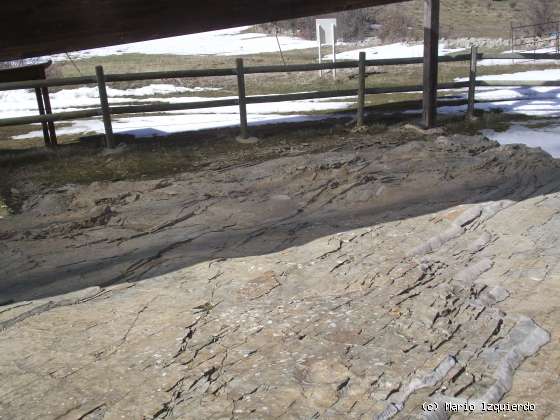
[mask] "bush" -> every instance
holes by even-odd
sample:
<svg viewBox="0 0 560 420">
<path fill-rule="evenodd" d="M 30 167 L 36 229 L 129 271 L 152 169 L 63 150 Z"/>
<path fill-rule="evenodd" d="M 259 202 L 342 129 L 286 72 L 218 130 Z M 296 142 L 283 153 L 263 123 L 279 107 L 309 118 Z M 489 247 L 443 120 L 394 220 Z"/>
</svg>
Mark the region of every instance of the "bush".
<svg viewBox="0 0 560 420">
<path fill-rule="evenodd" d="M 376 8 L 366 8 L 341 12 L 334 15 L 337 19 L 338 38 L 347 41 L 361 40 L 365 38 L 371 24 L 375 22 L 375 14 Z M 307 17 L 282 21 L 268 23 L 257 25 L 257 29 L 266 33 L 275 34 L 276 32 L 301 37 L 307 39 L 316 39 L 316 19 L 322 16 Z"/>
<path fill-rule="evenodd" d="M 273 34 L 283 34 L 301 37 L 307 39 L 315 39 L 315 17 L 305 17 L 303 18 L 293 19 L 275 22 L 261 24 L 256 26 L 257 29 L 266 33 Z"/>
<path fill-rule="evenodd" d="M 557 0 L 534 0 L 533 4 L 529 10 L 529 19 L 532 25 L 537 25 L 535 35 L 542 36 L 554 31 L 555 29 L 555 25 L 552 29 L 551 25 L 546 25 L 545 23 L 553 21 L 558 7 L 554 5 Z"/>
<path fill-rule="evenodd" d="M 363 40 L 367 35 L 370 26 L 373 22 L 373 15 L 371 7 L 366 9 L 359 9 L 342 12 L 337 15 L 337 22 L 338 34 L 341 39 L 345 41 L 350 41 Z"/>
<path fill-rule="evenodd" d="M 378 37 L 384 42 L 406 41 L 407 40 L 414 39 L 416 33 L 415 20 L 410 16 L 402 11 L 401 8 L 391 6 L 384 9 L 383 10 L 379 17 L 379 22 L 381 26 L 378 32 Z"/>
</svg>

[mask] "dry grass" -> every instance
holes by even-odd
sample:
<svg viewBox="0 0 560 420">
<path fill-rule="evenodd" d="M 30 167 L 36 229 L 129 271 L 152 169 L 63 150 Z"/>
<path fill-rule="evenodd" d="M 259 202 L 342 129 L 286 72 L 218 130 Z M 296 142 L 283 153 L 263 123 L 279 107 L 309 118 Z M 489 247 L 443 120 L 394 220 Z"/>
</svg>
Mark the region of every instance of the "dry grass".
<svg viewBox="0 0 560 420">
<path fill-rule="evenodd" d="M 93 143 L 84 142 L 67 144 L 54 150 L 43 148 L 20 150 L 0 150 L 0 191 L 5 192 L 11 188 L 27 183 L 48 186 L 57 186 L 69 183 L 83 183 L 127 179 L 149 179 L 163 177 L 216 164 L 233 165 L 239 162 L 273 158 L 280 153 L 296 149 L 304 145 L 306 153 L 326 150 L 341 142 L 341 139 L 352 137 L 352 126 L 334 125 L 330 123 L 311 124 L 306 128 L 286 125 L 263 127 L 256 133 L 262 140 L 256 145 L 243 145 L 235 141 L 236 130 L 216 130 L 190 137 L 184 134 L 171 135 L 167 138 L 138 140 L 128 145 L 122 153 L 108 154 Z M 441 124 L 449 133 L 466 133 L 475 134 L 485 127 L 497 130 L 506 130 L 512 120 L 521 121 L 523 117 L 494 112 L 481 113 L 475 122 L 465 121 L 463 117 L 442 117 Z M 388 139 L 403 134 L 398 128 L 415 117 L 388 116 L 381 118 L 372 118 L 368 125 L 368 135 L 378 135 Z"/>
<path fill-rule="evenodd" d="M 68 144 L 55 149 L 38 148 L 21 150 L 0 150 L 0 191 L 5 192 L 10 189 L 29 182 L 36 185 L 55 186 L 71 183 L 81 183 L 125 179 L 148 179 L 162 177 L 211 165 L 214 161 L 232 164 L 239 161 L 270 158 L 277 155 L 278 151 L 291 148 L 308 141 L 310 137 L 320 137 L 326 134 L 334 139 L 336 130 L 346 131 L 342 128 L 280 129 L 267 128 L 268 133 L 278 133 L 265 136 L 263 143 L 256 145 L 245 145 L 235 142 L 235 131 L 216 131 L 190 138 L 182 134 L 172 135 L 164 139 L 143 139 L 128 145 L 122 153 L 108 154 L 93 143 L 84 142 Z M 320 148 L 328 146 L 328 141 L 316 146 Z"/>
<path fill-rule="evenodd" d="M 441 0 L 441 36 L 448 38 L 470 37 L 499 38 L 509 39 L 511 22 L 518 24 L 530 24 L 531 11 L 534 6 L 534 0 L 504 0 L 500 1 L 490 0 Z M 411 1 L 386 7 L 398 8 L 405 14 L 412 17 L 416 23 L 415 28 L 418 39 L 422 36 L 423 0 L 413 0 Z"/>
</svg>

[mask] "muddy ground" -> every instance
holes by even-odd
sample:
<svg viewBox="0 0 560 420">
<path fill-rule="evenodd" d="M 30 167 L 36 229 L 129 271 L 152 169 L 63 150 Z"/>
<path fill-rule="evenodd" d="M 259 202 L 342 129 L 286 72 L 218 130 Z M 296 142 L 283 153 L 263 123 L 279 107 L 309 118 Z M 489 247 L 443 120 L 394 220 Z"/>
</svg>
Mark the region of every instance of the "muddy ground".
<svg viewBox="0 0 560 420">
<path fill-rule="evenodd" d="M 535 403 L 536 412 L 484 414 L 490 418 L 554 418 L 559 414 L 560 320 L 560 165 L 543 151 L 520 146 L 504 146 L 480 137 L 433 133 L 426 135 L 399 126 L 389 133 L 350 133 L 321 143 L 320 137 L 289 146 L 258 144 L 259 158 L 213 159 L 195 170 L 147 180 L 100 181 L 38 188 L 29 182 L 17 186 L 23 198 L 18 213 L 0 219 L 0 419 L 326 418 L 447 418 L 450 413 L 423 411 L 423 402 L 474 402 L 478 410 L 484 402 Z"/>
</svg>

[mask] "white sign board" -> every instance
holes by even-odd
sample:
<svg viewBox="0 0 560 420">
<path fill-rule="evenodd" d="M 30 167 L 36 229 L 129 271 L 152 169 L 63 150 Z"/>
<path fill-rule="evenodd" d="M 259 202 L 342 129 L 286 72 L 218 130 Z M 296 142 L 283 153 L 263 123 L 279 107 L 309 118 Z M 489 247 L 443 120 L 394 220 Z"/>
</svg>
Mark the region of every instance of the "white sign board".
<svg viewBox="0 0 560 420">
<path fill-rule="evenodd" d="M 337 22 L 336 18 L 331 18 L 327 19 L 316 19 L 316 31 L 318 44 L 319 56 L 319 63 L 322 63 L 322 44 L 332 44 L 332 55 L 333 63 L 336 63 L 336 32 Z M 333 77 L 336 78 L 336 69 L 333 69 Z M 320 76 L 322 76 L 322 70 L 320 70 Z"/>
<path fill-rule="evenodd" d="M 335 17 L 331 19 L 316 19 L 316 30 L 318 42 L 321 44 L 331 44 L 336 36 L 335 29 L 336 31 L 337 21 Z"/>
</svg>

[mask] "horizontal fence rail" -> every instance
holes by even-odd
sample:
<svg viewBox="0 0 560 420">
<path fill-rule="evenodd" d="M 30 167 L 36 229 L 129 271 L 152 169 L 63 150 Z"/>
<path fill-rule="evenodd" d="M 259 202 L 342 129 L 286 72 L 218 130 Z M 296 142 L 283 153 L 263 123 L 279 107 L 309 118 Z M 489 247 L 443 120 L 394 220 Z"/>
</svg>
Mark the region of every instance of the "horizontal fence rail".
<svg viewBox="0 0 560 420">
<path fill-rule="evenodd" d="M 234 76 L 238 76 L 239 92 L 238 98 L 214 99 L 202 101 L 178 103 L 158 103 L 143 105 L 111 106 L 107 103 L 101 104 L 100 108 L 58 113 L 0 119 L 0 127 L 38 123 L 48 123 L 103 116 L 106 125 L 107 139 L 108 146 L 112 146 L 112 131 L 110 116 L 115 115 L 174 111 L 233 106 L 245 107 L 246 104 L 255 104 L 344 97 L 357 97 L 359 105 L 365 95 L 423 92 L 424 85 L 397 86 L 374 88 L 365 88 L 363 81 L 367 76 L 365 67 L 423 64 L 423 57 L 365 60 L 365 54 L 361 53 L 360 60 L 339 61 L 335 63 L 326 63 L 256 66 L 243 67 L 243 59 L 238 59 L 236 68 L 206 69 L 148 72 L 125 74 L 103 74 L 103 68 L 97 68 L 98 76 L 87 76 L 16 82 L 0 83 L 0 91 L 81 85 L 98 85 L 101 93 L 105 90 L 105 83 L 165 79 Z M 248 74 L 303 72 L 331 69 L 358 69 L 360 82 L 356 89 L 264 95 L 245 96 L 244 87 L 244 76 Z M 479 54 L 474 46 L 470 54 L 455 54 L 439 57 L 439 63 L 471 62 L 471 76 L 469 81 L 438 84 L 438 90 L 469 88 L 469 116 L 474 109 L 474 99 L 475 87 L 502 87 L 560 86 L 560 81 L 489 81 L 476 80 L 476 61 L 481 60 L 514 60 L 518 59 L 545 60 L 560 60 L 560 54 L 522 53 L 500 54 Z M 358 126 L 363 122 L 363 105 L 358 106 Z M 246 113 L 241 112 L 241 126 L 246 128 Z M 100 80 L 99 74 L 104 75 Z"/>
<path fill-rule="evenodd" d="M 224 100 L 213 100 L 170 104 L 166 103 L 145 105 L 113 106 L 110 109 L 112 115 L 173 111 L 182 110 L 190 110 L 231 106 L 236 106 L 240 103 L 238 99 L 226 99 Z M 324 99 L 340 97 L 351 97 L 357 95 L 358 89 L 350 90 L 322 91 L 315 92 L 252 96 L 246 96 L 246 104 L 254 104 L 284 102 L 313 99 Z M 102 115 L 101 109 L 88 110 L 56 113 L 47 115 L 19 117 L 0 119 L 0 127 L 55 121 L 63 121 L 93 117 Z M 413 85 L 382 88 L 365 88 L 365 94 L 383 94 L 396 93 L 419 92 L 423 91 L 423 85 Z M 457 82 L 453 83 L 446 83 L 438 85 L 439 90 L 464 88 L 469 86 L 469 82 Z"/>
<path fill-rule="evenodd" d="M 105 74 L 106 83 L 115 82 L 142 81 L 159 79 L 192 78 L 229 76 L 237 76 L 237 68 L 223 68 L 218 69 L 163 71 L 146 72 L 126 74 Z M 257 66 L 244 67 L 244 74 L 288 73 L 293 72 L 306 72 L 323 70 L 358 68 L 359 60 L 349 60 L 332 63 L 328 62 L 322 63 L 283 65 Z M 89 84 L 97 84 L 97 76 L 82 76 L 80 77 L 58 78 L 42 80 L 0 83 L 0 91 L 35 88 L 40 87 L 56 87 Z M 412 58 L 402 58 L 366 60 L 366 66 L 381 66 L 423 64 L 423 57 L 414 57 Z M 443 56 L 439 58 L 439 63 L 462 62 L 470 60 L 470 55 L 455 55 Z"/>
<path fill-rule="evenodd" d="M 189 78 L 194 78 L 228 76 L 237 76 L 237 68 L 224 68 L 222 69 L 160 71 L 125 74 L 105 74 L 106 83 L 115 82 L 140 81 L 160 79 Z M 306 72 L 324 70 L 358 68 L 359 60 L 350 60 L 333 63 L 326 62 L 322 63 L 285 65 L 255 66 L 244 67 L 244 74 L 286 73 L 293 72 Z M 40 80 L 0 83 L 0 91 L 35 88 L 40 87 L 57 87 L 90 84 L 97 84 L 97 76 L 82 76 L 80 77 L 56 78 Z M 477 60 L 513 60 L 517 59 L 544 60 L 560 60 L 560 54 L 536 53 L 507 53 L 505 54 L 477 54 Z M 423 57 L 382 59 L 366 60 L 366 66 L 383 66 L 423 64 Z M 456 54 L 439 57 L 439 63 L 465 62 L 471 59 L 470 54 Z"/>
<path fill-rule="evenodd" d="M 560 87 L 560 80 L 556 81 L 511 81 L 491 80 L 486 81 L 477 81 L 476 84 L 478 86 L 501 87 Z"/>
</svg>

